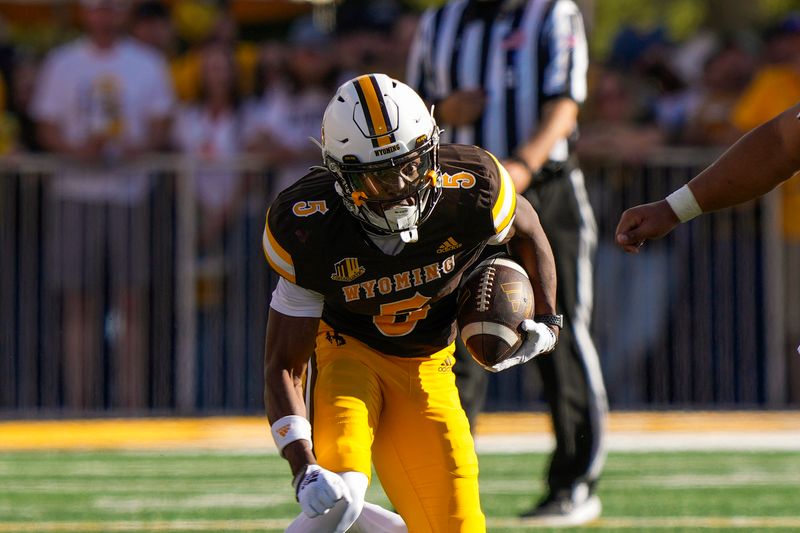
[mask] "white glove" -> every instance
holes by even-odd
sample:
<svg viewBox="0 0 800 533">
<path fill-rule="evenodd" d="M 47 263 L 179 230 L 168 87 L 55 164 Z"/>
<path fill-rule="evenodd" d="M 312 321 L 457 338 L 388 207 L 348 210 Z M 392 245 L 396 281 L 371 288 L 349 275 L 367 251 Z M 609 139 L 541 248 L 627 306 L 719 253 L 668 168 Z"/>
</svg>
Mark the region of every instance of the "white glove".
<svg viewBox="0 0 800 533">
<path fill-rule="evenodd" d="M 352 501 L 349 489 L 341 476 L 316 464 L 311 464 L 306 466 L 305 470 L 298 474 L 293 482 L 296 492 L 297 499 L 304 513 L 310 518 L 327 513 L 341 498 Z"/>
<path fill-rule="evenodd" d="M 552 351 L 555 347 L 557 340 L 555 333 L 546 325 L 530 319 L 525 319 L 519 327 L 527 333 L 526 338 L 517 350 L 514 355 L 488 368 L 494 372 L 498 372 L 519 364 L 525 363 L 538 355 Z"/>
</svg>

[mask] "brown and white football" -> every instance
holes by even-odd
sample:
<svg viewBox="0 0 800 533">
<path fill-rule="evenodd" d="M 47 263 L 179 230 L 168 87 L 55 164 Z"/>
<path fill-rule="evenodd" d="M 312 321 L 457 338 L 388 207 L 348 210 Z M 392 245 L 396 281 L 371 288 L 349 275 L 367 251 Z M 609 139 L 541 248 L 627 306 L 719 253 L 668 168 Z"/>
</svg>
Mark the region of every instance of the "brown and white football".
<svg viewBox="0 0 800 533">
<path fill-rule="evenodd" d="M 475 267 L 462 282 L 459 295 L 457 321 L 460 336 L 471 356 L 484 367 L 490 367 L 513 355 L 522 342 L 523 336 L 519 327 L 522 321 L 533 317 L 534 301 L 533 289 L 527 274 L 520 264 L 506 256 L 501 255 L 488 258 Z"/>
</svg>

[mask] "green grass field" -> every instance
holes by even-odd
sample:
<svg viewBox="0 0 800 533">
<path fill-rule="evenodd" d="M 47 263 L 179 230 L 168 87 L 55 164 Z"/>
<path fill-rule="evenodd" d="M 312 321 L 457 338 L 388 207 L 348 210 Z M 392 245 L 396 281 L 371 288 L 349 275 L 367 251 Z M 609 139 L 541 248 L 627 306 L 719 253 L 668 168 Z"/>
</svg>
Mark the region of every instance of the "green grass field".
<svg viewBox="0 0 800 533">
<path fill-rule="evenodd" d="M 227 531 L 282 531 L 299 509 L 293 498 L 287 464 L 273 454 L 252 454 L 180 452 L 0 452 L 0 532 Z M 706 452 L 662 453 L 610 453 L 600 490 L 604 508 L 602 519 L 590 526 L 596 531 L 800 531 L 800 452 L 754 452 L 732 453 Z M 541 454 L 481 454 L 481 483 L 483 504 L 491 533 L 535 531 L 515 517 L 539 495 L 545 456 Z M 367 496 L 371 501 L 388 506 L 388 500 L 376 482 Z"/>
</svg>

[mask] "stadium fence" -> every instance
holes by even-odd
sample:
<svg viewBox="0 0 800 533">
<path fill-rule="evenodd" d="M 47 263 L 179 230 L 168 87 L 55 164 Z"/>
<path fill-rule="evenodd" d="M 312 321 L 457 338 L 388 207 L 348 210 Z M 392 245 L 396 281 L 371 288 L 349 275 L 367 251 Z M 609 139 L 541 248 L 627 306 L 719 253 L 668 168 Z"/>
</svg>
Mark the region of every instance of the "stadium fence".
<svg viewBox="0 0 800 533">
<path fill-rule="evenodd" d="M 37 416 L 258 413 L 263 411 L 262 388 L 264 330 L 270 294 L 276 280 L 262 256 L 261 241 L 265 212 L 272 195 L 269 169 L 255 157 L 214 164 L 177 156 L 153 156 L 129 165 L 74 167 L 56 158 L 40 156 L 0 160 L 0 411 L 7 417 Z M 585 165 L 586 182 L 597 219 L 598 233 L 593 327 L 612 409 L 658 409 L 787 408 L 800 404 L 800 362 L 795 350 L 800 338 L 797 303 L 800 298 L 800 244 L 783 237 L 779 190 L 745 206 L 701 217 L 662 240 L 648 244 L 637 257 L 624 254 L 612 243 L 615 225 L 624 207 L 661 198 L 691 178 L 717 156 L 717 152 L 672 148 L 637 165 L 612 163 Z M 523 410 L 539 408 L 541 389 L 533 364 L 491 376 L 488 410 Z"/>
</svg>

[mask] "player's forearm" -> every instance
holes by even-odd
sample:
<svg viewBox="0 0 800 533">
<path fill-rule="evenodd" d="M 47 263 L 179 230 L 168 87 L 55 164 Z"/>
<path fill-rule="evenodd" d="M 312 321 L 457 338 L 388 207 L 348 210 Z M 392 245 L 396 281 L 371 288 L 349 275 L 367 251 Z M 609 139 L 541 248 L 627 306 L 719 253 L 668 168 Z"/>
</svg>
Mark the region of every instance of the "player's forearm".
<svg viewBox="0 0 800 533">
<path fill-rule="evenodd" d="M 689 186 L 703 212 L 707 212 L 725 208 L 756 198 L 768 192 L 795 173 L 800 167 L 800 122 L 796 117 L 797 111 L 795 107 L 745 135 L 710 166 L 689 182 Z"/>
<path fill-rule="evenodd" d="M 556 314 L 556 273 L 552 254 L 546 239 L 544 243 L 523 238 L 513 239 L 509 243 L 509 249 L 512 255 L 523 264 L 530 277 L 535 299 L 535 314 Z"/>
<path fill-rule="evenodd" d="M 300 375 L 295 375 L 289 370 L 277 368 L 268 364 L 265 370 L 264 389 L 264 397 L 267 416 L 271 424 L 285 416 L 291 415 L 306 416 L 306 409 L 304 401 Z"/>
<path fill-rule="evenodd" d="M 267 324 L 264 357 L 264 399 L 268 418 L 272 424 L 280 418 L 289 415 L 306 416 L 306 411 L 303 387 L 303 379 L 309 359 L 314 352 L 318 318 L 302 318 L 285 315 L 270 307 Z"/>
<path fill-rule="evenodd" d="M 551 247 L 534 209 L 523 197 L 518 196 L 517 213 L 515 220 L 515 234 L 508 243 L 509 252 L 523 265 L 530 278 L 534 294 L 536 314 L 556 314 L 556 296 L 557 280 L 555 263 Z"/>
<path fill-rule="evenodd" d="M 303 379 L 310 356 L 313 352 L 318 322 L 318 318 L 299 318 L 287 316 L 270 308 L 266 336 L 266 345 L 264 355 L 264 396 L 266 411 L 271 427 L 273 438 L 282 454 L 289 462 L 294 476 L 307 464 L 315 462 L 311 442 L 311 426 L 307 417 L 303 386 Z"/>
<path fill-rule="evenodd" d="M 306 416 L 306 411 L 300 379 L 300 375 L 295 377 L 292 372 L 278 368 L 266 361 L 265 366 L 264 396 L 267 414 L 276 444 L 280 448 L 282 444 L 281 439 L 286 438 L 290 441 L 284 445 L 281 454 L 289 463 L 293 477 L 297 475 L 303 468 L 307 464 L 315 463 L 311 442 L 310 423 L 305 422 Z M 307 435 L 302 438 L 296 439 L 286 433 L 290 426 L 295 426 L 291 431 L 298 432 L 306 431 Z"/>
</svg>

